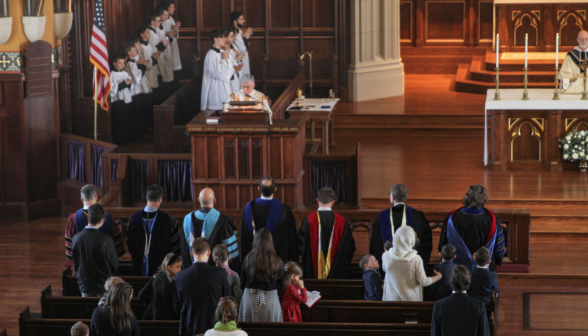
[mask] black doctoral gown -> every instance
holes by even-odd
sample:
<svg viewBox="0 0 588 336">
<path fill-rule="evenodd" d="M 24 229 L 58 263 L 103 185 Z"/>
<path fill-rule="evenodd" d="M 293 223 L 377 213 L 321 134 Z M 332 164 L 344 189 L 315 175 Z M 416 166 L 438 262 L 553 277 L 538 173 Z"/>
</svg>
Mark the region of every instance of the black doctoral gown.
<svg viewBox="0 0 588 336">
<path fill-rule="evenodd" d="M 414 209 L 414 215 L 411 223 L 407 223 L 407 225 L 412 227 L 415 231 L 420 241 L 416 249 L 423 261 L 423 265 L 427 265 L 429 262 L 432 250 L 432 232 L 429 223 L 423 212 Z M 384 246 L 385 241 L 382 237 L 380 214 L 378 214 L 375 218 L 372 224 L 372 235 L 370 241 L 370 254 L 374 255 L 382 266 L 382 255 L 384 252 Z M 395 231 L 401 227 L 404 211 L 404 205 L 398 205 L 392 208 L 392 215 Z"/>
<path fill-rule="evenodd" d="M 180 253 L 180 235 L 182 230 L 173 217 L 160 210 L 153 212 L 146 212 L 142 210 L 133 215 L 129 221 L 127 233 L 127 243 L 132 260 L 136 275 L 146 275 L 150 276 L 156 273 L 161 265 L 166 255 L 171 252 L 176 253 Z M 147 274 L 142 274 L 144 266 L 143 263 L 146 240 L 144 220 L 155 218 L 152 227 L 151 239 L 148 257 L 148 270 Z"/>
<path fill-rule="evenodd" d="M 296 229 L 296 220 L 291 209 L 288 205 L 282 203 L 279 225 L 277 227 L 275 235 L 272 236 L 276 253 L 285 263 L 289 261 L 298 261 L 299 257 L 297 246 Z M 258 231 L 266 227 L 266 223 L 271 207 L 269 206 L 260 205 L 256 200 L 250 202 L 251 206 L 251 212 L 255 222 L 255 230 Z M 248 226 L 245 215 L 241 216 L 241 229 L 240 233 L 241 251 L 242 259 L 244 259 L 252 249 L 254 236 Z"/>
<path fill-rule="evenodd" d="M 231 257 L 229 265 L 232 270 L 239 272 L 240 268 L 240 261 L 238 243 L 236 236 L 237 232 L 233 219 L 220 213 L 209 237 L 207 237 L 210 243 L 211 252 L 208 264 L 215 266 L 215 263 L 212 258 L 212 251 L 217 244 L 225 244 Z M 189 220 L 194 225 L 193 229 L 196 234 L 195 238 L 199 237 L 205 220 L 196 218 L 196 210 L 187 215 L 184 219 L 183 229 L 184 233 L 180 238 L 183 269 L 186 269 L 192 265 L 192 259 L 190 254 L 191 248 L 188 239 L 190 233 L 189 228 L 190 225 Z M 211 208 L 203 208 L 198 211 L 205 213 L 209 212 Z"/>
<path fill-rule="evenodd" d="M 345 219 L 345 225 L 342 237 L 339 244 L 336 255 L 334 256 L 330 271 L 326 279 L 347 279 L 348 273 L 348 265 L 352 260 L 356 250 L 355 241 L 351 229 L 350 223 Z M 302 256 L 303 277 L 309 279 L 317 279 L 315 272 L 311 242 L 311 227 L 307 216 L 303 219 L 298 234 L 299 251 Z M 320 217 L 321 227 L 321 251 L 327 259 L 329 244 L 333 230 L 335 219 L 335 214 L 331 211 L 318 211 Z"/>
<path fill-rule="evenodd" d="M 473 210 L 469 208 L 463 208 L 455 212 L 453 219 L 453 223 L 457 232 L 472 255 L 481 247 L 485 246 L 492 223 L 490 217 L 488 210 L 484 209 L 481 214 L 472 214 Z M 494 246 L 494 250 L 490 251 L 492 255 L 492 261 L 489 270 L 496 271 L 496 265 L 501 266 L 505 252 L 506 237 L 501 224 L 500 219 L 496 215 L 496 240 Z M 440 253 L 443 246 L 448 243 L 447 230 L 448 220 L 451 213 L 445 218 L 440 238 L 438 249 Z"/>
</svg>

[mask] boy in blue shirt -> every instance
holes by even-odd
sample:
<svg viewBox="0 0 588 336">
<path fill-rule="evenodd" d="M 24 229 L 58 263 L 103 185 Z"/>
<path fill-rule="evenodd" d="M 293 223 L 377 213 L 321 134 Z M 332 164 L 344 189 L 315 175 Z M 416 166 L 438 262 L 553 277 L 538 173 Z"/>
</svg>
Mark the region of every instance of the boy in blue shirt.
<svg viewBox="0 0 588 336">
<path fill-rule="evenodd" d="M 477 265 L 478 266 L 471 271 L 471 284 L 468 293 L 470 296 L 481 300 L 485 302 L 490 302 L 494 291 L 497 295 L 499 291 L 497 274 L 489 270 L 488 268 L 491 262 L 491 253 L 487 248 L 483 247 L 476 251 L 475 260 Z"/>
<path fill-rule="evenodd" d="M 363 272 L 364 272 L 363 277 L 365 288 L 365 301 L 381 301 L 383 294 L 382 281 L 378 272 L 379 266 L 379 262 L 372 254 L 365 255 L 360 261 L 359 265 Z"/>
<path fill-rule="evenodd" d="M 453 245 L 449 244 L 445 244 L 442 248 L 440 255 L 442 258 L 442 262 L 434 268 L 436 271 L 440 272 L 443 276 L 441 280 L 435 284 L 431 291 L 433 292 L 431 300 L 436 301 L 442 299 L 451 295 L 452 291 L 452 287 L 450 281 L 451 280 L 450 275 L 452 270 L 457 266 L 454 262 L 456 249 Z"/>
</svg>

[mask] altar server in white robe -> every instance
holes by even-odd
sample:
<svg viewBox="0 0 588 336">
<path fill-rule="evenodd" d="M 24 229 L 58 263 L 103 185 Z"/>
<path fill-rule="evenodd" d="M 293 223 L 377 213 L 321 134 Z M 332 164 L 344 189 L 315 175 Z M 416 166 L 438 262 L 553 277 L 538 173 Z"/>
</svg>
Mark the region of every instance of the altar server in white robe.
<svg viewBox="0 0 588 336">
<path fill-rule="evenodd" d="M 564 93 L 567 94 L 581 94 L 583 90 L 583 80 L 576 80 L 584 77 L 584 72 L 580 67 L 580 63 L 588 59 L 588 32 L 583 30 L 579 32 L 577 39 L 578 45 L 571 51 L 567 53 L 563 63 L 559 74 L 559 78 L 562 82 L 561 84 L 562 88 L 566 89 Z M 565 88 L 569 85 L 569 88 Z"/>
<path fill-rule="evenodd" d="M 251 73 L 250 69 L 250 65 L 248 52 L 249 44 L 249 39 L 253 33 L 252 28 L 247 28 L 244 32 L 240 29 L 245 28 L 245 24 L 246 24 L 243 13 L 239 11 L 233 11 L 230 15 L 230 20 L 232 25 L 239 29 L 238 35 L 237 35 L 235 40 L 234 45 L 240 53 L 244 53 L 243 64 L 243 68 L 241 72 L 242 75 L 249 74 Z"/>
<path fill-rule="evenodd" d="M 224 52 L 223 48 L 226 42 L 222 29 L 213 29 L 210 34 L 212 45 L 206 56 L 204 61 L 203 78 L 201 96 L 201 110 L 223 110 L 223 103 L 227 102 L 231 93 L 230 78 L 235 73 L 235 69 L 228 53 Z"/>
<path fill-rule="evenodd" d="M 161 89 L 159 89 L 158 75 L 159 71 L 157 66 L 159 57 L 161 52 L 149 44 L 150 35 L 152 31 L 145 26 L 138 27 L 138 34 L 140 38 L 140 42 L 139 57 L 147 61 L 146 63 L 145 81 L 142 81 L 142 89 L 143 93 L 152 93 L 147 97 L 149 100 L 144 102 L 146 107 L 145 126 L 153 126 L 153 105 L 156 100 L 161 100 Z M 147 84 L 149 88 L 146 87 Z"/>
<path fill-rule="evenodd" d="M 174 15 L 176 9 L 173 1 L 169 0 L 165 0 L 161 3 L 160 7 L 168 11 L 168 16 L 167 20 L 163 21 L 163 27 L 166 33 L 173 32 L 175 37 L 171 44 L 171 50 L 173 62 L 173 70 L 178 71 L 182 69 L 182 67 L 179 50 L 178 44 L 179 30 L 181 26 L 181 22 L 179 21 L 176 22 L 172 16 Z M 175 72 L 174 77 L 175 78 L 177 77 Z"/>
<path fill-rule="evenodd" d="M 224 47 L 224 52 L 229 52 L 230 56 L 230 60 L 232 61 L 235 68 L 235 73 L 231 77 L 230 84 L 231 82 L 231 92 L 239 91 L 241 87 L 241 78 L 243 75 L 242 71 L 243 67 L 243 61 L 244 54 L 239 53 L 233 44 L 236 38 L 238 31 L 238 29 L 233 26 L 229 26 L 223 29 L 223 34 L 227 40 Z"/>
<path fill-rule="evenodd" d="M 139 137 L 143 135 L 144 130 L 148 123 L 148 118 L 153 118 L 153 110 L 151 94 L 152 91 L 149 85 L 148 79 L 145 75 L 147 70 L 147 65 L 151 61 L 139 57 L 137 48 L 135 44 L 131 42 L 126 45 L 124 49 L 127 59 L 124 70 L 130 75 L 133 80 L 131 87 L 131 92 L 135 106 L 134 117 L 136 119 L 133 133 L 135 137 Z M 136 44 L 139 44 L 138 39 Z"/>
<path fill-rule="evenodd" d="M 125 65 L 125 57 L 121 55 L 118 55 L 113 58 L 113 69 L 110 74 L 110 84 L 111 88 L 110 92 L 111 106 L 111 116 L 113 136 L 113 142 L 118 145 L 126 144 L 131 138 L 133 134 L 126 130 L 133 118 L 131 114 L 132 110 L 131 104 L 132 102 L 132 95 L 130 91 L 130 88 L 133 81 L 129 74 L 123 70 Z"/>
<path fill-rule="evenodd" d="M 170 45 L 170 40 L 160 28 L 161 24 L 161 20 L 160 15 L 163 14 L 163 10 L 156 10 L 149 14 L 149 19 L 150 24 L 149 28 L 151 32 L 149 40 L 149 44 L 157 50 L 161 52 L 157 64 L 161 78 L 163 83 L 169 83 L 173 81 L 173 63 L 170 54 L 165 52 L 167 47 Z"/>
</svg>

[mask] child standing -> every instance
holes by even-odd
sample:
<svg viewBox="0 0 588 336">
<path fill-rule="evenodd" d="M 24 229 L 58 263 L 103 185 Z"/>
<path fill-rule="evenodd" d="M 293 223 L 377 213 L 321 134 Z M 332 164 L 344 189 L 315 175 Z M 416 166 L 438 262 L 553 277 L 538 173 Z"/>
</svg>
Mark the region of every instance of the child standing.
<svg viewBox="0 0 588 336">
<path fill-rule="evenodd" d="M 435 287 L 431 289 L 432 295 L 431 300 L 436 301 L 444 298 L 450 296 L 452 292 L 452 288 L 450 280 L 450 275 L 452 270 L 457 266 L 454 262 L 456 255 L 456 250 L 454 246 L 450 244 L 445 244 L 442 248 L 440 255 L 442 258 L 442 262 L 434 268 L 436 271 L 440 272 L 443 276 L 441 280 L 432 287 Z"/>
<path fill-rule="evenodd" d="M 282 296 L 281 303 L 283 315 L 283 322 L 302 322 L 300 308 L 300 304 L 305 304 L 307 301 L 307 294 L 305 286 L 304 288 L 304 283 L 300 278 L 303 274 L 303 270 L 296 262 L 290 261 L 285 266 L 286 274 L 284 282 L 285 288 L 284 293 Z"/>
<path fill-rule="evenodd" d="M 132 140 L 133 134 L 129 131 L 128 126 L 133 122 L 132 117 L 132 97 L 130 89 L 133 81 L 127 72 L 123 71 L 125 64 L 125 57 L 121 55 L 117 55 L 113 60 L 113 69 L 110 74 L 111 88 L 110 94 L 112 103 L 111 110 L 112 131 L 113 135 L 112 138 L 114 143 L 118 145 L 122 145 L 127 143 Z"/>
<path fill-rule="evenodd" d="M 366 301 L 382 301 L 383 290 L 382 285 L 382 281 L 380 276 L 378 272 L 379 266 L 379 262 L 373 255 L 369 254 L 363 257 L 360 261 L 359 265 L 363 272 L 363 279 L 365 287 L 365 294 L 364 296 Z"/>
<path fill-rule="evenodd" d="M 499 291 L 497 274 L 489 270 L 489 266 L 491 262 L 491 253 L 487 248 L 483 247 L 476 251 L 475 260 L 477 265 L 478 266 L 471 271 L 471 284 L 469 288 L 468 293 L 470 296 L 481 300 L 485 302 L 490 302 L 494 291 L 497 295 Z"/>
<path fill-rule="evenodd" d="M 241 288 L 239 275 L 229 267 L 230 255 L 226 246 L 222 244 L 217 244 L 214 248 L 212 253 L 214 261 L 217 267 L 221 267 L 226 270 L 229 284 L 231 287 L 232 293 L 234 297 L 239 304 L 243 295 L 243 292 Z"/>
</svg>

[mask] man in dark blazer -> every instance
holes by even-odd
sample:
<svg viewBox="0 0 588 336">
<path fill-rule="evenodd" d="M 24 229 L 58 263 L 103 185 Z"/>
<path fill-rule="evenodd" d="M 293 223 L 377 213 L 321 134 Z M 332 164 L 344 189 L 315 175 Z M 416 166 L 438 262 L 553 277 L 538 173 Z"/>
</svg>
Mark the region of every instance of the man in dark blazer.
<svg viewBox="0 0 588 336">
<path fill-rule="evenodd" d="M 231 288 L 228 283 L 226 269 L 213 266 L 207 264 L 210 254 L 210 244 L 208 240 L 204 238 L 196 238 L 191 246 L 192 250 L 191 253 L 194 258 L 194 263 L 188 268 L 176 274 L 176 284 L 182 307 L 180 321 L 180 335 L 191 336 L 205 332 L 213 327 L 216 321 L 215 317 L 215 313 L 219 300 L 223 297 L 231 295 Z"/>
<path fill-rule="evenodd" d="M 459 265 L 452 270 L 451 275 L 451 282 L 453 289 L 453 293 L 448 297 L 440 300 L 435 303 L 431 325 L 431 336 L 439 336 L 443 335 L 448 336 L 458 335 L 463 336 L 490 336 L 489 327 L 484 302 L 480 300 L 470 297 L 467 293 L 471 280 L 469 272 L 465 266 Z"/>
</svg>

